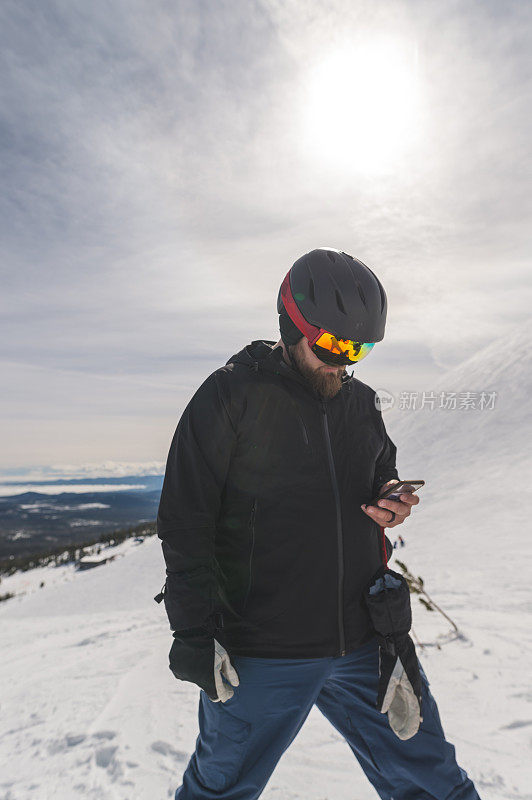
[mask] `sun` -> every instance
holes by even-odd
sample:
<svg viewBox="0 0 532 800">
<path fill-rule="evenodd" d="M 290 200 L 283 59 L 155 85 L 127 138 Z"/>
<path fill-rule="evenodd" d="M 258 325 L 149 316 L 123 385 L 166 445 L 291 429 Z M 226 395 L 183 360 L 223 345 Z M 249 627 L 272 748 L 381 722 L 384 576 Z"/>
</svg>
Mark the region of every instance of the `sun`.
<svg viewBox="0 0 532 800">
<path fill-rule="evenodd" d="M 405 43 L 388 39 L 349 45 L 325 55 L 308 73 L 306 105 L 304 116 L 304 138 L 309 155 L 335 165 L 341 169 L 370 174 L 393 169 L 394 163 L 418 142 L 421 125 L 421 102 L 416 48 Z"/>
</svg>

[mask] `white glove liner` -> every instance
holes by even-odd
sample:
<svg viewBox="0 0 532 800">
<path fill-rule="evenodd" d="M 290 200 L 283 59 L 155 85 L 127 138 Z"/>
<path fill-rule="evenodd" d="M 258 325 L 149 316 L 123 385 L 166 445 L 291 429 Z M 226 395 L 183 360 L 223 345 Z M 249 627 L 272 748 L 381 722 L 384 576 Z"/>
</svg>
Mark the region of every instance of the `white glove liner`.
<svg viewBox="0 0 532 800">
<path fill-rule="evenodd" d="M 399 739 L 407 740 L 416 734 L 422 720 L 419 702 L 405 669 L 398 657 L 390 679 L 380 712 L 387 713 L 390 726 Z"/>
<path fill-rule="evenodd" d="M 233 696 L 234 692 L 233 688 L 223 681 L 222 675 L 232 686 L 239 686 L 239 681 L 238 674 L 232 665 L 228 654 L 224 647 L 215 639 L 214 642 L 215 649 L 214 666 L 214 678 L 218 697 L 212 702 L 225 702 Z"/>
</svg>

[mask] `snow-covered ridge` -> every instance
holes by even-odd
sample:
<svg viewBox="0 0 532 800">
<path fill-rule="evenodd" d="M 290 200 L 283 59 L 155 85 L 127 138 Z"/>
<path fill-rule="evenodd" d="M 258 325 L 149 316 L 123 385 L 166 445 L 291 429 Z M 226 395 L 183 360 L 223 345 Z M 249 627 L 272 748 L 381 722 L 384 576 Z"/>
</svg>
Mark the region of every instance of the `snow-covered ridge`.
<svg viewBox="0 0 532 800">
<path fill-rule="evenodd" d="M 145 543 L 153 535 L 153 531 L 143 533 L 139 531 L 136 535 L 127 538 L 123 541 L 114 542 L 110 533 L 111 544 L 96 543 L 76 549 L 77 558 L 69 560 L 69 550 L 58 554 L 51 563 L 26 570 L 18 570 L 12 574 L 5 574 L 0 576 L 0 598 L 7 594 L 12 595 L 7 602 L 11 604 L 21 602 L 27 596 L 31 596 L 41 591 L 45 587 L 57 587 L 66 582 L 71 582 L 77 579 L 79 573 L 91 568 L 101 567 L 125 556 L 134 549 Z"/>
<path fill-rule="evenodd" d="M 532 322 L 527 322 L 514 328 L 513 333 L 489 343 L 486 347 L 447 372 L 430 389 L 437 398 L 433 408 L 427 405 L 420 407 L 422 400 L 420 396 L 415 410 L 400 409 L 396 406 L 383 414 L 388 432 L 394 442 L 398 441 L 398 464 L 401 474 L 408 478 L 424 477 L 428 486 L 421 491 L 430 492 L 435 484 L 455 487 L 485 478 L 500 482 L 502 464 L 508 479 L 508 485 L 524 475 L 532 464 L 530 433 L 532 429 L 532 346 Z M 477 403 L 475 408 L 440 408 L 438 400 L 440 391 L 461 393 L 466 392 L 477 393 Z M 481 391 L 496 393 L 494 408 L 480 408 L 478 402 Z M 493 493 L 500 493 L 500 483 L 492 486 Z"/>
</svg>

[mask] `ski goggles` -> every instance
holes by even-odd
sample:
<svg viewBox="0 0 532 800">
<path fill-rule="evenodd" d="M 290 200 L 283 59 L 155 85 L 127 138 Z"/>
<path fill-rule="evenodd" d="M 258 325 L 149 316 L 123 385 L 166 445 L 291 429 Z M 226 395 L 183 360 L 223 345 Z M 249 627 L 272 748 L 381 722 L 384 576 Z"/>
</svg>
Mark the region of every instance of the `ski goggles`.
<svg viewBox="0 0 532 800">
<path fill-rule="evenodd" d="M 370 353 L 375 343 L 365 343 L 350 339 L 339 339 L 333 334 L 308 322 L 301 313 L 293 298 L 290 286 L 288 272 L 281 286 L 281 296 L 286 310 L 292 321 L 307 339 L 312 350 L 320 360 L 329 365 L 334 366 L 348 365 L 358 363 Z"/>
<path fill-rule="evenodd" d="M 350 364 L 357 363 L 368 355 L 371 351 L 375 343 L 363 343 L 352 340 L 347 340 L 339 339 L 332 334 L 323 331 L 319 337 L 311 348 L 316 355 L 327 364 L 327 358 L 333 364 Z"/>
</svg>

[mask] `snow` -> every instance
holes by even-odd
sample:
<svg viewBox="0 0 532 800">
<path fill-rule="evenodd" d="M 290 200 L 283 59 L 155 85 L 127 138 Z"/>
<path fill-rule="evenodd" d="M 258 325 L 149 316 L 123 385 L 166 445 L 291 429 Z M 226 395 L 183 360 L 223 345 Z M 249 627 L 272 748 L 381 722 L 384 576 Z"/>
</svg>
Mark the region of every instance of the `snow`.
<svg viewBox="0 0 532 800">
<path fill-rule="evenodd" d="M 456 622 L 462 634 L 457 638 L 441 615 L 427 612 L 413 596 L 415 634 L 426 646 L 417 649 L 438 703 L 446 735 L 456 746 L 458 760 L 476 782 L 482 800 L 531 800 L 532 777 L 530 766 L 532 735 L 530 553 L 527 503 L 518 490 L 530 473 L 529 351 L 521 344 L 531 339 L 526 327 L 447 373 L 440 384 L 448 391 L 498 391 L 497 403 L 492 411 L 391 411 L 385 415 L 386 426 L 398 449 L 399 475 L 428 481 L 420 492 L 421 503 L 404 525 L 389 534 L 402 533 L 407 547 L 396 552 L 414 574 L 423 576 L 430 595 Z M 113 550 L 115 560 L 85 572 L 76 572 L 72 566 L 41 568 L 2 579 L 0 593 L 14 591 L 18 596 L 0 605 L 2 637 L 0 751 L 0 800 L 93 798 L 99 800 L 149 800 L 172 797 L 196 741 L 199 689 L 174 679 L 166 665 L 171 638 L 163 607 L 152 601 L 165 579 L 159 539 L 152 537 L 139 544 L 129 540 Z M 344 741 L 315 708 L 279 764 L 262 796 L 267 800 L 368 800 L 376 797 Z"/>
</svg>

